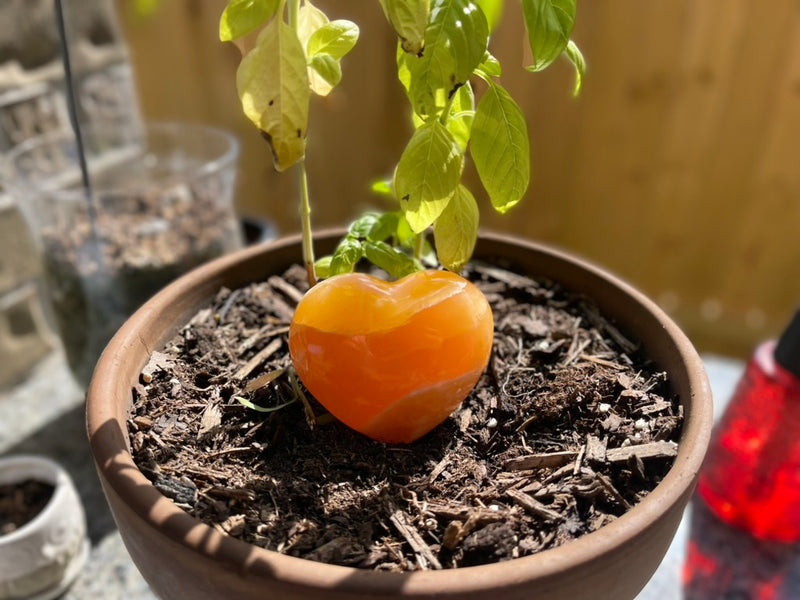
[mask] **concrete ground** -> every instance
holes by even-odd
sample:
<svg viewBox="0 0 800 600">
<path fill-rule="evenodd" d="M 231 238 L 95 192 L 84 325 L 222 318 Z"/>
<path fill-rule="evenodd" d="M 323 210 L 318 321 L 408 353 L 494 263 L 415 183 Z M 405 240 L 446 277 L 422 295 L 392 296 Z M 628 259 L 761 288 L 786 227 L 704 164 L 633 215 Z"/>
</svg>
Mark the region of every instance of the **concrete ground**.
<svg viewBox="0 0 800 600">
<path fill-rule="evenodd" d="M 46 455 L 60 462 L 70 474 L 80 494 L 87 517 L 88 534 L 91 542 L 91 551 L 87 562 L 81 573 L 61 600 L 152 600 L 156 598 L 131 561 L 121 541 L 101 489 L 90 453 L 84 425 L 84 394 L 73 381 L 60 351 L 56 351 L 44 358 L 25 381 L 11 390 L 0 392 L 0 455 L 21 453 Z"/>
<path fill-rule="evenodd" d="M 12 389 L 0 393 L 0 455 L 24 453 L 42 454 L 58 460 L 70 473 L 80 493 L 87 514 L 91 551 L 88 561 L 78 578 L 61 600 L 152 600 L 156 598 L 131 561 L 121 541 L 99 484 L 85 434 L 83 393 L 72 380 L 60 351 L 55 351 L 44 358 L 25 381 Z M 662 565 L 637 600 L 680 600 L 680 572 L 688 530 L 686 517 Z M 742 362 L 707 355 L 705 359 L 719 415 L 743 369 Z"/>
</svg>

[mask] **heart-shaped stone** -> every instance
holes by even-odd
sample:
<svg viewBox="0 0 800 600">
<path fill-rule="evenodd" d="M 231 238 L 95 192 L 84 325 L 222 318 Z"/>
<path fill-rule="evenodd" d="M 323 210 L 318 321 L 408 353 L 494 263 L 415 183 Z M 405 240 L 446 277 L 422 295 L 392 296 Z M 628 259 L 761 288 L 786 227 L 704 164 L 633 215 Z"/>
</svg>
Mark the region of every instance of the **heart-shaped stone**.
<svg viewBox="0 0 800 600">
<path fill-rule="evenodd" d="M 409 443 L 421 437 L 447 418 L 475 386 L 489 359 L 493 336 L 493 321 L 490 307 L 484 295 L 469 281 L 449 271 L 419 271 L 392 283 L 357 273 L 335 276 L 314 286 L 298 305 L 290 329 L 289 344 L 292 361 L 301 380 L 318 401 L 340 421 L 373 439 L 393 443 Z"/>
</svg>

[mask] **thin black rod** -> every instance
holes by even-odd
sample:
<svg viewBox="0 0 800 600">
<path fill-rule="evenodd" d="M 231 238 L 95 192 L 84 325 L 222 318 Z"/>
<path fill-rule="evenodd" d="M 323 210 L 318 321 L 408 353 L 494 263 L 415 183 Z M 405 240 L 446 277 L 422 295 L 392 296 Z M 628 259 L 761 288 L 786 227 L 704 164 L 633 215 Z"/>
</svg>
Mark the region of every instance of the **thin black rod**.
<svg viewBox="0 0 800 600">
<path fill-rule="evenodd" d="M 55 0 L 55 11 L 60 40 L 64 72 L 65 77 L 68 112 L 76 143 L 83 186 L 87 203 L 88 213 L 92 230 L 94 233 L 96 224 L 96 214 L 91 185 L 85 153 L 82 134 L 78 117 L 77 104 L 73 81 L 71 62 L 63 9 L 61 0 Z"/>
</svg>

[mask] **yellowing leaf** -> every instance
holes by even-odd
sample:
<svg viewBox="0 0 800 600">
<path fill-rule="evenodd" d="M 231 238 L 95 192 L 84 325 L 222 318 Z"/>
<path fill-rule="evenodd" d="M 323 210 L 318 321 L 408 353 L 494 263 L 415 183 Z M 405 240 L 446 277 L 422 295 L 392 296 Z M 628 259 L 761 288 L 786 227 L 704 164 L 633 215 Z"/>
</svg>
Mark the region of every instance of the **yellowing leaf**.
<svg viewBox="0 0 800 600">
<path fill-rule="evenodd" d="M 520 201 L 528 187 L 530 179 L 530 144 L 524 114 L 505 89 L 496 83 L 489 82 L 489 87 L 479 102 L 472 127 L 470 149 L 477 171 L 495 209 L 503 214 Z"/>
<path fill-rule="evenodd" d="M 463 154 L 452 134 L 437 120 L 433 120 L 416 130 L 400 158 L 395 174 L 395 190 L 400 202 L 401 208 L 412 230 L 416 233 L 422 232 L 437 219 L 444 209 L 455 191 L 460 179 L 463 167 Z"/>
<path fill-rule="evenodd" d="M 324 23 L 310 35 L 306 48 L 306 52 L 309 68 L 309 80 L 312 91 L 321 96 L 326 96 L 341 81 L 342 73 L 340 59 L 353 48 L 358 38 L 359 29 L 353 22 L 343 20 Z"/>
<path fill-rule="evenodd" d="M 359 36 L 359 29 L 356 24 L 346 20 L 337 20 L 325 24 L 316 30 L 310 37 L 307 44 L 307 53 L 310 58 L 318 54 L 327 54 L 336 59 L 340 59 L 348 53 L 355 45 Z"/>
<path fill-rule="evenodd" d="M 339 61 L 329 54 L 318 54 L 311 57 L 309 64 L 309 79 L 311 90 L 315 93 L 321 96 L 327 96 L 333 88 L 341 81 L 342 75 L 342 70 Z"/>
<path fill-rule="evenodd" d="M 424 36 L 430 13 L 430 0 L 380 0 L 380 3 L 387 18 L 400 39 L 400 44 L 404 52 L 419 54 L 424 46 Z"/>
<path fill-rule="evenodd" d="M 230 0 L 224 10 L 220 19 L 219 30 L 220 41 L 230 41 L 241 37 L 253 31 L 274 15 L 279 5 L 279 0 Z"/>
<path fill-rule="evenodd" d="M 479 210 L 474 197 L 466 187 L 460 184 L 452 198 L 434 225 L 434 236 L 436 244 L 436 250 L 439 260 L 444 267 L 454 272 L 459 272 L 471 257 L 477 240 L 479 220 Z"/>
<path fill-rule="evenodd" d="M 307 47 L 309 40 L 315 31 L 327 24 L 330 21 L 324 13 L 310 2 L 306 0 L 300 8 L 298 12 L 297 34 L 299 38 L 303 48 Z"/>
<path fill-rule="evenodd" d="M 245 115 L 263 131 L 272 148 L 275 167 L 278 171 L 284 171 L 304 156 L 310 96 L 305 54 L 294 30 L 279 19 L 275 19 L 259 34 L 256 47 L 244 56 L 237 71 L 237 88 Z"/>
</svg>

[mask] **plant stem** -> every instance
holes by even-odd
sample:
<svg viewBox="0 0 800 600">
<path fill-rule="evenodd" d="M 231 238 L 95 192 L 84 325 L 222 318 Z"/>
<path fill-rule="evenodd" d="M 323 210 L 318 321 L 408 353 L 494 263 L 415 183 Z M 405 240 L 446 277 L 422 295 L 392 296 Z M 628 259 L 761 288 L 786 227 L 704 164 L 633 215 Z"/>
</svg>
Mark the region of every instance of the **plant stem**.
<svg viewBox="0 0 800 600">
<path fill-rule="evenodd" d="M 298 16 L 299 12 L 300 0 L 289 0 L 289 5 L 288 22 L 290 26 L 297 30 L 298 24 Z"/>
<path fill-rule="evenodd" d="M 300 209 L 302 236 L 302 252 L 308 279 L 309 286 L 313 287 L 317 282 L 314 263 L 313 239 L 310 219 L 311 211 L 308 189 L 308 181 L 304 156 L 300 161 L 301 204 Z M 300 0 L 289 0 L 288 5 L 288 24 L 297 31 L 298 26 L 298 19 L 300 4 Z M 285 0 L 281 0 L 281 9 L 283 6 Z"/>
<path fill-rule="evenodd" d="M 449 120 L 451 107 L 458 92 L 457 88 L 448 98 L 445 105 L 440 118 L 440 123 L 445 126 L 448 120 Z"/>
<path fill-rule="evenodd" d="M 424 247 L 425 235 L 424 231 L 416 235 L 414 242 L 414 257 L 419 260 L 421 258 Z"/>
<path fill-rule="evenodd" d="M 311 225 L 311 210 L 308 189 L 308 182 L 305 162 L 305 158 L 300 159 L 301 205 L 302 247 L 303 258 L 308 277 L 309 286 L 313 287 L 317 282 L 314 263 L 313 239 Z"/>
<path fill-rule="evenodd" d="M 297 398 L 299 398 L 304 407 L 304 411 L 307 423 L 310 429 L 313 431 L 317 423 L 317 418 L 311 406 L 298 381 L 297 375 L 292 367 L 288 372 L 289 377 L 292 388 Z"/>
</svg>

